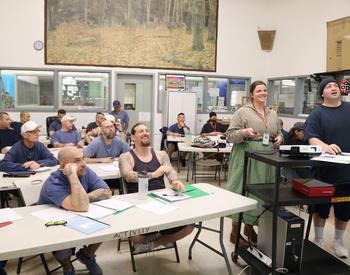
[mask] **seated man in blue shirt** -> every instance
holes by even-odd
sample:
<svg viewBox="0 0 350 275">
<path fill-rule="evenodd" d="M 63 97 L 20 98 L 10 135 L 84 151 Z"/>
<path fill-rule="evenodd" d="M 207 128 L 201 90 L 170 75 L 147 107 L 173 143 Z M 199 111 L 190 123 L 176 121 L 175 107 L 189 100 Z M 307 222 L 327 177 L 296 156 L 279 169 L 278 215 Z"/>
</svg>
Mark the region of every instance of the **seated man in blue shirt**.
<svg viewBox="0 0 350 275">
<path fill-rule="evenodd" d="M 10 127 L 11 121 L 11 119 L 8 113 L 4 112 L 0 112 L 0 152 L 4 154 L 8 152 L 9 151 L 11 146 L 17 142 L 22 139 L 22 136 L 16 131 Z"/>
<path fill-rule="evenodd" d="M 74 147 L 65 147 L 59 151 L 58 157 L 60 169 L 52 173 L 44 183 L 39 198 L 38 204 L 53 204 L 64 209 L 73 211 L 86 212 L 89 208 L 89 203 L 110 198 L 111 192 L 106 183 L 91 170 L 87 167 L 83 157 L 83 153 L 78 149 Z M 76 254 L 77 258 L 81 263 L 85 264 L 88 269 L 90 274 L 98 275 L 103 274 L 101 267 L 97 263 L 95 257 L 95 252 L 102 243 L 95 243 L 80 249 Z M 75 274 L 74 268 L 70 260 L 72 253 L 72 249 L 62 249 L 64 250 L 54 251 L 53 254 L 63 267 L 64 275 L 70 275 Z"/>
<path fill-rule="evenodd" d="M 200 134 L 204 136 L 216 136 L 225 133 L 225 129 L 223 125 L 217 122 L 217 114 L 214 112 L 210 112 L 209 117 L 209 119 L 205 125 L 203 126 L 201 131 Z"/>
<path fill-rule="evenodd" d="M 119 100 L 114 100 L 113 103 L 114 110 L 109 113 L 114 116 L 116 121 L 119 119 L 122 127 L 122 132 L 126 133 L 128 128 L 129 122 L 129 117 L 127 112 L 121 109 L 121 104 Z"/>
<path fill-rule="evenodd" d="M 13 145 L 11 149 L 6 154 L 4 158 L 0 163 L 0 171 L 9 172 L 20 171 L 33 170 L 43 166 L 55 166 L 57 163 L 57 161 L 53 155 L 46 147 L 43 143 L 39 142 L 40 128 L 41 127 L 32 121 L 27 121 L 21 128 L 21 132 L 24 139 Z"/>
<path fill-rule="evenodd" d="M 81 138 L 78 132 L 74 127 L 74 121 L 77 119 L 69 115 L 65 115 L 61 120 L 62 128 L 58 131 L 53 134 L 51 138 L 51 144 L 55 147 L 76 146 L 80 148 L 84 147 L 84 142 Z"/>
<path fill-rule="evenodd" d="M 66 111 L 63 109 L 59 109 L 57 113 L 57 119 L 52 122 L 49 126 L 49 135 L 50 137 L 56 132 L 60 130 L 62 126 L 61 123 L 61 119 L 66 115 Z"/>
<path fill-rule="evenodd" d="M 12 128 L 18 132 L 20 135 L 21 133 L 21 128 L 23 124 L 29 121 L 30 121 L 30 117 L 31 117 L 29 112 L 21 112 L 20 115 L 20 120 L 19 122 L 15 121 L 11 122 L 11 128 Z"/>
<path fill-rule="evenodd" d="M 123 154 L 120 156 L 119 165 L 121 175 L 125 181 L 128 193 L 138 192 L 138 172 L 146 171 L 149 179 L 148 189 L 153 190 L 165 188 L 164 176 L 166 176 L 171 186 L 176 189 L 185 190 L 183 183 L 178 180 L 178 175 L 171 165 L 170 161 L 167 155 L 164 151 L 155 151 L 150 145 L 150 136 L 149 131 L 146 125 L 142 123 L 136 123 L 131 130 L 132 138 L 134 142 L 134 148 L 128 152 Z M 136 253 L 145 252 L 161 245 L 167 245 L 181 239 L 190 234 L 193 230 L 193 226 L 190 225 L 162 230 L 156 233 L 146 234 L 132 237 L 135 250 Z"/>
<path fill-rule="evenodd" d="M 190 128 L 189 127 L 185 125 L 185 114 L 183 113 L 179 113 L 177 117 L 177 123 L 174 124 L 170 126 L 167 132 L 167 136 L 169 136 L 180 137 L 185 135 L 185 132 L 190 132 Z M 178 150 L 177 142 L 175 142 L 167 141 L 167 152 L 170 159 L 173 153 Z M 183 155 L 182 160 L 182 165 L 185 166 L 185 158 Z"/>
<path fill-rule="evenodd" d="M 115 136 L 116 132 L 114 125 L 111 121 L 106 120 L 101 123 L 101 135 L 95 139 L 84 149 L 83 154 L 84 152 L 84 157 L 87 163 L 108 163 L 112 162 L 118 159 L 119 155 L 130 150 L 130 146 L 126 143 L 122 141 L 117 137 Z"/>
</svg>

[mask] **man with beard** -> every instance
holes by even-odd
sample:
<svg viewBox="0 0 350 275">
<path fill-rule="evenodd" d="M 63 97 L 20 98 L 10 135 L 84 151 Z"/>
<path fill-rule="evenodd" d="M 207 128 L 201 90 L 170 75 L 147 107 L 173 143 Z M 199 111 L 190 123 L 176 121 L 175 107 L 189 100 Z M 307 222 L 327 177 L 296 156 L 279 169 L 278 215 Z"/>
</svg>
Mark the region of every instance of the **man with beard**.
<svg viewBox="0 0 350 275">
<path fill-rule="evenodd" d="M 117 137 L 115 135 L 115 128 L 113 123 L 108 120 L 104 120 L 101 125 L 101 135 L 93 140 L 93 142 L 88 145 L 83 151 L 85 159 L 87 163 L 109 163 L 115 161 L 121 154 L 130 151 L 130 146 L 126 143 L 122 141 Z"/>
<path fill-rule="evenodd" d="M 217 114 L 214 112 L 210 112 L 209 116 L 209 120 L 207 122 L 202 128 L 201 132 L 199 133 L 203 136 L 216 136 L 224 133 L 225 131 L 225 129 L 223 125 L 217 122 Z"/>
<path fill-rule="evenodd" d="M 169 158 L 166 152 L 162 151 L 155 151 L 150 145 L 150 140 L 149 131 L 146 125 L 142 123 L 136 123 L 131 130 L 131 137 L 134 142 L 134 148 L 128 152 L 121 155 L 119 161 L 119 166 L 122 177 L 125 181 L 128 193 L 138 192 L 138 172 L 143 171 L 147 172 L 149 180 L 148 190 L 153 190 L 165 188 L 164 175 L 168 178 L 170 185 L 174 188 L 184 190 L 184 185 L 179 180 L 176 172 L 171 165 Z M 178 227 L 159 231 L 159 232 L 149 234 L 134 236 L 133 241 L 135 252 L 138 253 L 148 251 L 161 245 L 167 246 L 176 241 L 183 238 L 192 232 L 194 226 L 188 225 L 189 226 Z"/>
</svg>

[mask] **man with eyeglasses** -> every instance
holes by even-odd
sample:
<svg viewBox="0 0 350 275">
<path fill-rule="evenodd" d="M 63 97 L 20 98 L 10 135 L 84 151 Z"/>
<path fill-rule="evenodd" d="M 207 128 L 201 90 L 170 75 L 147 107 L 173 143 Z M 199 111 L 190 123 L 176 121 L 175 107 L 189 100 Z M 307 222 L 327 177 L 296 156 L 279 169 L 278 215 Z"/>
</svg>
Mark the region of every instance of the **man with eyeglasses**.
<svg viewBox="0 0 350 275">
<path fill-rule="evenodd" d="M 12 121 L 8 113 L 6 112 L 0 112 L 0 152 L 4 154 L 9 151 L 10 147 L 11 146 L 22 139 L 22 136 L 10 126 Z"/>
<path fill-rule="evenodd" d="M 40 128 L 41 127 L 32 121 L 27 121 L 21 128 L 21 133 L 23 137 L 23 140 L 16 142 L 6 154 L 4 158 L 0 163 L 0 171 L 9 172 L 19 171 L 34 170 L 40 167 L 49 166 L 55 166 L 57 163 L 57 161 L 53 155 L 46 147 L 43 143 L 39 142 Z"/>
</svg>

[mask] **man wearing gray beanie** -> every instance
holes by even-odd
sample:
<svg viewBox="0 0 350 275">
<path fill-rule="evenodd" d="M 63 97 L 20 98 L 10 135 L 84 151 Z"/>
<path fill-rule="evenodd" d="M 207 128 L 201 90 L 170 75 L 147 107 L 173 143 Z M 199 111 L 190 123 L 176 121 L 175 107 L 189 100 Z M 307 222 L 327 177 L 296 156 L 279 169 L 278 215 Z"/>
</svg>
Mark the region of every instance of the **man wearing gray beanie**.
<svg viewBox="0 0 350 275">
<path fill-rule="evenodd" d="M 335 79 L 327 78 L 321 81 L 319 88 L 320 95 L 323 101 L 322 105 L 313 110 L 306 121 L 305 136 L 305 140 L 309 141 L 310 145 L 320 145 L 323 151 L 329 154 L 334 155 L 343 152 L 350 152 L 350 103 L 341 101 L 341 95 L 339 87 Z M 335 197 L 341 197 L 350 196 L 350 165 L 338 165 L 331 168 L 327 167 L 318 170 L 315 177 L 320 180 L 334 185 L 336 189 L 335 193 Z M 350 215 L 350 202 L 343 202 L 333 204 L 335 220 L 335 234 L 333 243 L 333 247 L 337 256 L 343 258 L 347 258 L 349 253 L 343 242 L 343 237 Z M 324 245 L 323 236 L 324 227 L 330 211 L 331 204 L 315 205 L 314 214 L 315 243 L 321 247 Z"/>
</svg>

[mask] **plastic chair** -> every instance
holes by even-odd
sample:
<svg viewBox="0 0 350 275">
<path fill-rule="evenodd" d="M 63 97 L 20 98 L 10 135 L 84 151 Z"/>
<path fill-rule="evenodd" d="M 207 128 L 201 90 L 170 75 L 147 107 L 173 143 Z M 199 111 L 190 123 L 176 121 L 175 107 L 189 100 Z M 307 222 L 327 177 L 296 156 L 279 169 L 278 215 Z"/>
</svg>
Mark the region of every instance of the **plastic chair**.
<svg viewBox="0 0 350 275">
<path fill-rule="evenodd" d="M 201 177 L 206 176 L 204 177 L 210 176 L 214 176 L 215 181 L 218 177 L 218 182 L 220 187 L 221 185 L 221 178 L 222 162 L 221 162 L 216 159 L 206 159 L 202 158 L 202 159 L 195 160 L 194 165 L 193 173 L 194 177 L 194 181 L 196 184 L 197 180 L 197 177 Z M 197 173 L 197 166 L 201 166 L 205 168 L 205 172 L 206 170 L 207 172 L 210 167 L 214 167 L 215 169 L 214 174 L 204 173 L 203 175 L 202 173 L 200 174 Z"/>
</svg>

